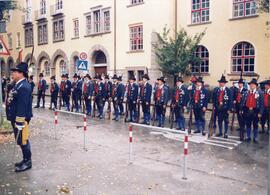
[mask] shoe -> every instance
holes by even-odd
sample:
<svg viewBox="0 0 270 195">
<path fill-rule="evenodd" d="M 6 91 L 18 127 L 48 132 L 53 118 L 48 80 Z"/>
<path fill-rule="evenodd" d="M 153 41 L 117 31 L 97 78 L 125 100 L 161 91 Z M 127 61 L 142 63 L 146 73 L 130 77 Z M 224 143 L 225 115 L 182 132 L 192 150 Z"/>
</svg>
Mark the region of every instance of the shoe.
<svg viewBox="0 0 270 195">
<path fill-rule="evenodd" d="M 227 139 L 228 139 L 228 135 L 226 134 L 224 134 L 224 138 Z"/>
<path fill-rule="evenodd" d="M 28 161 L 25 161 L 22 165 L 15 168 L 15 172 L 22 172 L 28 170 L 32 168 L 32 164 L 31 160 L 26 160 Z"/>
<path fill-rule="evenodd" d="M 146 122 L 146 125 L 150 125 L 150 122 Z"/>
<path fill-rule="evenodd" d="M 207 134 L 204 132 L 202 132 L 202 136 L 205 136 Z"/>
<path fill-rule="evenodd" d="M 116 118 L 111 119 L 114 120 L 116 120 Z"/>
<path fill-rule="evenodd" d="M 23 160 L 20 162 L 15 163 L 15 167 L 21 166 L 24 162 L 24 160 Z"/>
<path fill-rule="evenodd" d="M 199 133 L 201 133 L 201 132 L 197 130 L 193 132 L 196 134 Z"/>
<path fill-rule="evenodd" d="M 258 133 L 260 134 L 264 134 L 265 132 L 265 130 L 263 130 Z"/>
<path fill-rule="evenodd" d="M 216 133 L 216 137 L 222 137 L 222 134 L 218 133 L 217 135 Z"/>
<path fill-rule="evenodd" d="M 258 141 L 255 139 L 253 139 L 253 143 L 258 144 Z"/>
<path fill-rule="evenodd" d="M 246 142 L 250 142 L 251 140 L 251 138 L 246 138 L 245 140 Z"/>
<path fill-rule="evenodd" d="M 244 138 L 240 138 L 240 141 L 244 141 Z"/>
<path fill-rule="evenodd" d="M 37 105 L 33 108 L 38 108 L 41 107 Z"/>
</svg>

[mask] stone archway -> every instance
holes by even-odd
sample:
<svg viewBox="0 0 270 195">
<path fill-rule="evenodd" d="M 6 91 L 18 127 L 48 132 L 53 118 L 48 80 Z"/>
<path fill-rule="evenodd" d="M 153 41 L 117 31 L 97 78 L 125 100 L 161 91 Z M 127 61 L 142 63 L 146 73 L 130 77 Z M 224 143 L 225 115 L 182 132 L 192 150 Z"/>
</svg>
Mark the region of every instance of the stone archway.
<svg viewBox="0 0 270 195">
<path fill-rule="evenodd" d="M 66 54 L 63 50 L 59 49 L 53 54 L 53 55 L 51 59 L 51 71 L 52 75 L 55 75 L 57 80 L 60 80 L 62 74 L 68 74 L 70 73 L 68 65 L 69 63 L 67 62 L 69 62 Z"/>
<path fill-rule="evenodd" d="M 107 50 L 107 49 L 100 45 L 95 45 L 90 51 L 90 61 L 93 66 L 90 67 L 91 72 L 95 73 L 91 75 L 97 74 L 107 74 L 108 68 L 110 64 L 110 60 L 108 51 Z"/>
<path fill-rule="evenodd" d="M 32 58 L 32 63 L 30 64 L 31 57 L 32 53 L 31 55 L 30 53 L 26 55 L 24 59 L 24 63 L 25 61 L 29 66 L 29 75 L 34 75 L 36 74 L 36 70 L 37 62 L 34 56 Z"/>
<path fill-rule="evenodd" d="M 3 75 L 6 75 L 6 66 L 5 68 L 6 64 L 4 58 L 0 58 L 1 74 L 1 77 L 3 77 Z"/>
<path fill-rule="evenodd" d="M 41 72 L 44 73 L 45 71 L 45 64 L 49 63 L 48 64 L 49 66 L 51 65 L 51 61 L 50 57 L 47 52 L 43 51 L 39 54 L 39 55 L 37 59 L 36 73 L 37 79 L 40 72 L 41 74 Z M 47 75 L 47 77 L 51 77 L 50 76 L 50 75 Z M 46 76 L 45 74 L 45 77 L 47 80 L 48 78 L 46 78 Z"/>
<path fill-rule="evenodd" d="M 10 55 L 7 60 L 7 68 L 6 72 L 8 77 L 10 77 L 11 71 L 10 72 L 11 68 L 12 68 L 16 65 L 14 65 L 14 60 Z"/>
</svg>

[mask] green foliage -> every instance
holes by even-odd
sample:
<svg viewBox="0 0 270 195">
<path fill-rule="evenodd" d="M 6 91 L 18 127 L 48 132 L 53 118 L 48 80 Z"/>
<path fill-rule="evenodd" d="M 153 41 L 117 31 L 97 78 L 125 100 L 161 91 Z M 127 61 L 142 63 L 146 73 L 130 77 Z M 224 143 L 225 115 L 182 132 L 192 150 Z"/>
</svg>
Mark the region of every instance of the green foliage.
<svg viewBox="0 0 270 195">
<path fill-rule="evenodd" d="M 17 8 L 17 1 L 11 0 L 7 0 L 5 1 L 0 1 L 0 20 L 3 20 L 8 19 L 6 17 L 9 10 L 13 10 Z"/>
<path fill-rule="evenodd" d="M 259 11 L 267 13 L 269 13 L 269 7 L 270 3 L 269 5 L 269 0 L 258 0 L 258 7 Z"/>
<path fill-rule="evenodd" d="M 165 27 L 162 34 L 157 34 L 158 39 L 158 43 L 153 45 L 157 57 L 157 61 L 160 66 L 162 71 L 167 74 L 174 76 L 179 74 L 184 75 L 188 75 L 192 72 L 190 67 L 192 63 L 194 66 L 199 65 L 201 61 L 200 58 L 196 57 L 194 54 L 201 40 L 205 34 L 205 31 L 197 34 L 193 37 L 189 36 L 184 29 L 179 30 L 176 34 L 174 38 L 169 36 L 170 30 Z"/>
</svg>

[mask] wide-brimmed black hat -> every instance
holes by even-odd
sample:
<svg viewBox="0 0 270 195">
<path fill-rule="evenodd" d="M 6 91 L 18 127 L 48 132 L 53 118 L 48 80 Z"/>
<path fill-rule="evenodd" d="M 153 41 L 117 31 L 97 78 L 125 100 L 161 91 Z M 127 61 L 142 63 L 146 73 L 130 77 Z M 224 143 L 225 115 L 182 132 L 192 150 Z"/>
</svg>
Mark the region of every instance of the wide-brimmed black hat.
<svg viewBox="0 0 270 195">
<path fill-rule="evenodd" d="M 263 82 L 265 85 L 270 85 L 270 80 L 267 80 Z"/>
<path fill-rule="evenodd" d="M 165 78 L 162 76 L 156 80 L 160 81 L 159 80 L 163 82 L 164 84 L 165 82 Z"/>
<path fill-rule="evenodd" d="M 51 80 L 55 80 L 56 79 L 55 76 L 51 76 L 50 78 Z"/>
<path fill-rule="evenodd" d="M 112 78 L 113 79 L 118 79 L 117 75 L 115 73 Z"/>
<path fill-rule="evenodd" d="M 44 77 L 43 73 L 41 73 L 40 72 L 39 77 Z"/>
<path fill-rule="evenodd" d="M 132 75 L 129 77 L 129 81 L 130 80 L 136 81 L 136 79 L 134 75 Z"/>
<path fill-rule="evenodd" d="M 78 75 L 75 73 L 73 77 L 74 78 L 78 78 Z"/>
<path fill-rule="evenodd" d="M 16 71 L 24 73 L 28 73 L 28 64 L 24 62 L 20 62 L 22 63 L 19 63 L 16 67 L 11 69 L 11 71 Z"/>
<path fill-rule="evenodd" d="M 69 74 L 65 74 L 65 78 L 69 79 L 67 78 L 69 78 Z"/>
<path fill-rule="evenodd" d="M 66 77 L 64 73 L 63 75 L 62 73 L 61 78 L 65 78 Z"/>
<path fill-rule="evenodd" d="M 120 76 L 116 79 L 119 81 L 122 81 L 122 76 Z"/>
<path fill-rule="evenodd" d="M 199 82 L 200 83 L 204 83 L 203 78 L 204 77 L 199 77 L 196 79 L 196 83 Z"/>
<path fill-rule="evenodd" d="M 88 78 L 91 79 L 91 76 L 88 74 L 87 73 L 84 77 L 84 78 Z"/>
<path fill-rule="evenodd" d="M 31 75 L 30 75 L 29 79 L 33 80 L 33 77 L 35 76 Z"/>
<path fill-rule="evenodd" d="M 221 79 L 217 81 L 220 83 L 227 83 L 229 81 L 227 81 L 225 76 L 222 74 Z"/>
<path fill-rule="evenodd" d="M 239 83 L 245 84 L 243 83 L 245 83 L 243 79 L 244 78 L 240 78 L 238 82 Z"/>
<path fill-rule="evenodd" d="M 150 80 L 149 75 L 147 74 L 145 74 L 141 77 L 148 80 Z"/>
<path fill-rule="evenodd" d="M 258 86 L 258 84 L 257 79 L 254 78 L 247 84 L 251 85 L 249 84 L 254 84 Z"/>
<path fill-rule="evenodd" d="M 177 77 L 176 82 L 179 82 L 184 83 L 183 78 L 181 77 Z"/>
<path fill-rule="evenodd" d="M 111 79 L 108 77 L 110 76 L 106 74 L 104 78 L 107 79 Z"/>
<path fill-rule="evenodd" d="M 96 74 L 95 79 L 102 80 L 102 79 L 101 75 L 97 75 Z"/>
</svg>

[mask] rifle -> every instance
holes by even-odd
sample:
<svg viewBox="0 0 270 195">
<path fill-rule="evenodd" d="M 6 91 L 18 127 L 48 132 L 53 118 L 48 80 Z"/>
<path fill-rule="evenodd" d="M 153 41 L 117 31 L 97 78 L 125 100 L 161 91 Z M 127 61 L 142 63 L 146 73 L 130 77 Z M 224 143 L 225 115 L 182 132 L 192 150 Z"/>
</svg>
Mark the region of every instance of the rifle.
<svg viewBox="0 0 270 195">
<path fill-rule="evenodd" d="M 172 129 L 173 129 L 174 121 L 174 116 L 175 112 L 174 114 L 175 110 L 175 105 L 171 104 L 170 108 L 171 106 L 170 111 L 170 117 L 169 117 L 171 122 L 170 127 Z"/>
<path fill-rule="evenodd" d="M 152 122 L 152 126 L 156 125 L 155 124 L 156 116 L 156 108 L 154 103 L 153 108 L 153 113 Z"/>
<path fill-rule="evenodd" d="M 208 137 L 211 137 L 213 134 L 214 129 L 214 125 L 215 121 L 214 122 L 215 108 L 213 103 L 211 115 L 209 123 L 209 127 L 208 125 L 209 129 Z"/>
<path fill-rule="evenodd" d="M 74 106 L 74 99 L 73 98 L 74 92 L 72 90 L 71 96 L 72 104 L 71 108 L 71 112 L 73 112 Z"/>
<path fill-rule="evenodd" d="M 127 122 L 128 116 L 128 101 L 126 99 L 125 108 L 125 117 L 124 121 Z"/>
<path fill-rule="evenodd" d="M 193 113 L 191 112 L 193 112 L 193 108 L 191 104 L 190 106 L 190 111 L 189 115 L 188 128 L 188 133 L 190 134 L 191 133 L 192 125 L 192 117 Z"/>
<path fill-rule="evenodd" d="M 138 102 L 138 108 L 137 121 L 135 122 L 139 123 L 140 119 L 140 105 L 141 107 L 140 103 L 140 99 Z"/>
<path fill-rule="evenodd" d="M 235 114 L 236 110 L 234 109 L 236 108 L 234 103 L 233 106 L 233 113 L 232 117 L 231 128 L 230 128 L 232 132 L 234 129 Z"/>
<path fill-rule="evenodd" d="M 96 97 L 94 95 L 93 101 L 94 99 L 93 104 L 93 118 L 97 116 L 95 116 L 96 110 Z"/>
<path fill-rule="evenodd" d="M 110 121 L 111 117 L 111 99 L 109 96 L 108 101 L 108 118 Z"/>
</svg>

